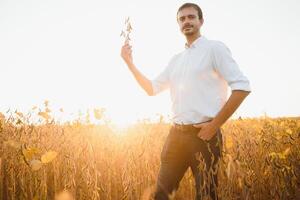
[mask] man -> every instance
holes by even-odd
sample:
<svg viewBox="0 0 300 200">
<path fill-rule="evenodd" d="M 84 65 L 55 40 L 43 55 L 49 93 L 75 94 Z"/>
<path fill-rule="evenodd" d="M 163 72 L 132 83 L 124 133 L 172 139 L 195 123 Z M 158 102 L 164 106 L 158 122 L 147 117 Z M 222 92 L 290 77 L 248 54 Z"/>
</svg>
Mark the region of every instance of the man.
<svg viewBox="0 0 300 200">
<path fill-rule="evenodd" d="M 185 49 L 180 53 L 173 56 L 164 70 L 155 79 L 150 80 L 143 75 L 135 66 L 132 59 L 132 53 L 131 46 L 127 43 L 122 47 L 121 55 L 130 70 L 141 87 L 151 96 L 155 95 L 169 88 L 172 102 L 173 123 L 162 150 L 161 157 L 161 162 L 156 189 L 154 196 L 155 200 L 163 200 L 168 199 L 178 189 L 179 184 L 187 169 L 191 167 L 196 184 L 196 199 L 199 200 L 208 195 L 212 199 L 218 199 L 217 192 L 218 181 L 217 176 L 218 162 L 221 156 L 222 140 L 221 127 L 235 111 L 246 97 L 251 91 L 249 81 L 240 70 L 238 65 L 232 57 L 230 51 L 224 43 L 207 39 L 201 35 L 200 30 L 203 24 L 203 18 L 201 9 L 198 5 L 191 3 L 185 3 L 178 9 L 177 16 L 177 21 L 181 31 L 186 38 Z M 230 86 L 232 93 L 227 101 L 227 87 Z"/>
</svg>

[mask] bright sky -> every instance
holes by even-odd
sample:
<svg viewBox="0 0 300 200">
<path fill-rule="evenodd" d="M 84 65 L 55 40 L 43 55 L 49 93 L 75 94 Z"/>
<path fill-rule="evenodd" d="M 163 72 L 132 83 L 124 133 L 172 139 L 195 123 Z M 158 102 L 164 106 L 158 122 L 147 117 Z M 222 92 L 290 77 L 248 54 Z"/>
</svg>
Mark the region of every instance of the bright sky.
<svg viewBox="0 0 300 200">
<path fill-rule="evenodd" d="M 144 1 L 140 0 L 115 1 L 88 0 L 84 1 L 72 0 L 0 0 L 0 83 L 1 87 L 0 106 L 0 111 L 4 112 L 9 108 L 26 111 L 35 105 L 41 106 L 44 100 L 49 100 L 53 111 L 63 107 L 66 113 L 70 113 L 97 107 L 104 107 L 108 116 L 117 123 L 124 123 L 131 122 L 139 118 L 155 117 L 157 113 L 170 114 L 171 104 L 168 91 L 154 97 L 149 97 L 138 85 L 124 63 L 120 56 L 120 49 L 124 40 L 120 36 L 126 16 L 130 16 L 133 31 L 131 35 L 133 48 L 134 60 L 137 66 L 148 78 L 152 79 L 161 72 L 169 60 L 171 56 L 183 50 L 185 39 L 179 30 L 176 20 L 176 14 L 178 7 L 187 1 L 161 0 Z M 201 33 L 208 38 L 222 41 L 228 46 L 243 72 L 250 80 L 252 92 L 237 111 L 234 116 L 250 117 L 261 116 L 265 113 L 270 116 L 299 116 L 300 112 L 299 102 L 300 98 L 299 76 L 300 68 L 299 56 L 300 48 L 300 3 L 296 0 L 263 0 L 234 0 L 221 1 L 211 0 L 191 1 L 199 4 L 203 11 L 205 21 Z"/>
</svg>

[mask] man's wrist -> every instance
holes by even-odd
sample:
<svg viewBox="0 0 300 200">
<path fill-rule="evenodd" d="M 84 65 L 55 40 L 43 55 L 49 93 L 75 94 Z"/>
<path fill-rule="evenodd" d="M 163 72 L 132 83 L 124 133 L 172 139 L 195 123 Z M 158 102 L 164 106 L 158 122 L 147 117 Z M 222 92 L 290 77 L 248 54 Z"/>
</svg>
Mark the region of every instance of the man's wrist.
<svg viewBox="0 0 300 200">
<path fill-rule="evenodd" d="M 131 62 L 126 62 L 127 66 L 131 69 L 132 68 L 134 68 L 134 64 Z"/>
<path fill-rule="evenodd" d="M 212 126 L 216 128 L 216 129 L 220 128 L 222 124 L 221 125 L 217 118 L 214 118 L 211 122 Z"/>
</svg>

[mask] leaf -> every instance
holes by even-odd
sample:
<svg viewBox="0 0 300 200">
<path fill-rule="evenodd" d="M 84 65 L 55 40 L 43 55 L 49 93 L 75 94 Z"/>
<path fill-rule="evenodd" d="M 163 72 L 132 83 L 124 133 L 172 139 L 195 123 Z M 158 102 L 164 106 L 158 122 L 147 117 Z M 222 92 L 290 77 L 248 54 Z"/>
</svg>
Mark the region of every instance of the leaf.
<svg viewBox="0 0 300 200">
<path fill-rule="evenodd" d="M 130 23 L 127 25 L 127 27 L 126 31 L 130 33 L 132 29 L 132 27 Z"/>
<path fill-rule="evenodd" d="M 23 117 L 24 117 L 23 113 L 15 111 L 16 115 L 22 118 Z"/>
<path fill-rule="evenodd" d="M 46 99 L 44 102 L 45 107 L 48 107 L 49 103 L 48 99 L 47 101 Z"/>
<path fill-rule="evenodd" d="M 5 115 L 4 114 L 0 112 L 0 119 L 4 119 L 3 120 L 5 119 Z"/>
<path fill-rule="evenodd" d="M 37 114 L 47 120 L 51 117 L 50 116 L 47 112 L 40 112 Z"/>
<path fill-rule="evenodd" d="M 286 132 L 287 133 L 290 135 L 294 134 L 292 133 L 294 132 L 290 129 L 287 129 Z"/>
<path fill-rule="evenodd" d="M 21 119 L 17 119 L 16 125 L 17 124 L 18 125 L 23 123 Z"/>
<path fill-rule="evenodd" d="M 286 148 L 282 154 L 285 156 L 287 156 L 290 152 L 290 147 L 287 148 L 287 150 Z"/>
<path fill-rule="evenodd" d="M 35 171 L 39 170 L 42 166 L 42 162 L 39 160 L 31 160 L 30 162 L 30 166 L 33 171 Z"/>
<path fill-rule="evenodd" d="M 102 119 L 104 111 L 103 109 L 94 109 L 94 115 L 95 119 L 99 120 Z"/>
<path fill-rule="evenodd" d="M 231 149 L 233 146 L 233 141 L 232 137 L 228 136 L 226 139 L 225 145 L 227 149 Z"/>
<path fill-rule="evenodd" d="M 123 30 L 122 31 L 120 35 L 120 37 L 125 36 L 125 34 Z"/>
<path fill-rule="evenodd" d="M 37 155 L 40 151 L 39 149 L 34 147 L 29 147 L 31 148 L 23 149 L 22 152 L 23 154 L 26 159 L 27 160 L 31 160 L 33 159 L 35 155 Z"/>
<path fill-rule="evenodd" d="M 48 151 L 50 152 L 46 152 L 43 156 L 42 154 L 41 160 L 43 164 L 49 163 L 55 159 L 57 155 L 57 152 L 53 151 Z"/>
</svg>

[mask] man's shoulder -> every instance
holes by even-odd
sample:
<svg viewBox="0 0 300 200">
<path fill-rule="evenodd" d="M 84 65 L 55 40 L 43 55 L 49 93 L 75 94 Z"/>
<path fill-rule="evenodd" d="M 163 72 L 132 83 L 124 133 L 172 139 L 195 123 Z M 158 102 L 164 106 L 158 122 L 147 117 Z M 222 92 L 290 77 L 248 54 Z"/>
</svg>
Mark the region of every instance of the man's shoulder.
<svg viewBox="0 0 300 200">
<path fill-rule="evenodd" d="M 219 40 L 209 39 L 208 40 L 207 38 L 206 43 L 209 47 L 216 49 L 214 48 L 221 48 L 226 47 L 225 43 Z"/>
<path fill-rule="evenodd" d="M 207 47 L 210 51 L 211 53 L 216 54 L 221 54 L 219 53 L 223 54 L 225 52 L 230 51 L 226 44 L 223 42 L 219 40 L 208 40 L 206 41 Z"/>
</svg>

